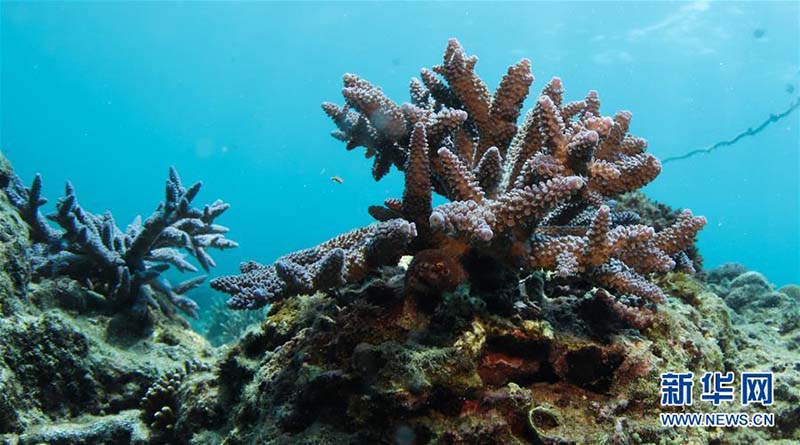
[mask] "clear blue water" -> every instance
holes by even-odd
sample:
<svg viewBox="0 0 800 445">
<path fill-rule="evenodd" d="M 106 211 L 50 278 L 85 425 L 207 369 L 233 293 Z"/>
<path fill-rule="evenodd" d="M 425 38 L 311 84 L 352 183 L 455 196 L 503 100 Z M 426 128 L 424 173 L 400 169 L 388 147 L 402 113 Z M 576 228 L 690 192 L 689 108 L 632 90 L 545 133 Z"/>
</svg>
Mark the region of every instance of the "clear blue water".
<svg viewBox="0 0 800 445">
<path fill-rule="evenodd" d="M 407 82 L 422 67 L 439 63 L 448 37 L 456 36 L 470 53 L 479 55 L 478 73 L 493 87 L 510 64 L 525 56 L 533 61 L 536 92 L 555 74 L 563 78 L 569 98 L 581 98 L 589 88 L 599 90 L 606 115 L 625 108 L 634 112 L 632 132 L 649 140 L 651 151 L 662 159 L 727 139 L 787 107 L 800 91 L 799 3 L 574 3 L 570 4 L 180 3 L 2 3 L 2 119 L 0 146 L 26 180 L 41 171 L 46 183 L 45 191 L 54 203 L 67 179 L 73 180 L 83 206 L 98 212 L 111 208 L 120 222 L 151 212 L 161 198 L 168 165 L 177 165 L 185 180 L 204 179 L 201 201 L 222 197 L 234 206 L 223 219 L 242 248 L 216 255 L 219 274 L 233 272 L 241 259 L 269 261 L 286 252 L 311 245 L 343 231 L 370 222 L 366 207 L 401 193 L 401 178 L 396 172 L 377 184 L 361 151 L 349 152 L 328 134 L 334 126 L 318 107 L 325 100 L 341 103 L 341 74 L 353 71 L 380 85 L 396 101 L 407 101 Z M 653 198 L 706 215 L 710 221 L 699 240 L 708 267 L 735 260 L 765 273 L 774 283 L 800 282 L 800 170 L 797 112 L 761 133 L 714 153 L 665 165 L 662 175 L 646 190 Z M 342 185 L 330 181 L 333 174 L 345 179 Z"/>
</svg>

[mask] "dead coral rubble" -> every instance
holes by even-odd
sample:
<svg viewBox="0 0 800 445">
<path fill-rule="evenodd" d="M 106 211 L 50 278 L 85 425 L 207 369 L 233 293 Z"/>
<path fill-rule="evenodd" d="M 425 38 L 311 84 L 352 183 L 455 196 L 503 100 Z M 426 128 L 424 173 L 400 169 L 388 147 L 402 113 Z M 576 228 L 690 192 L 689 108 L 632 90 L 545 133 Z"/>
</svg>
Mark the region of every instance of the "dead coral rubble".
<svg viewBox="0 0 800 445">
<path fill-rule="evenodd" d="M 658 231 L 639 222 L 638 216 L 630 211 L 615 211 L 615 199 L 652 181 L 660 173 L 660 162 L 646 151 L 646 141 L 628 133 L 632 113 L 623 110 L 612 117 L 600 115 L 600 100 L 593 90 L 579 101 L 564 102 L 561 79 L 550 80 L 519 126 L 517 121 L 533 80 L 530 61 L 524 59 L 509 68 L 493 95 L 474 70 L 478 58 L 467 55 L 456 39 L 449 40 L 442 64 L 421 71 L 421 79 L 412 79 L 410 87 L 411 102 L 399 105 L 388 98 L 381 89 L 353 74 L 344 75 L 344 107 L 326 102 L 322 107 L 338 127 L 333 136 L 346 142 L 348 150 L 363 145 L 368 157 L 375 157 L 373 172 L 376 181 L 384 176 L 393 165 L 406 175 L 402 199 L 387 199 L 384 206 L 373 206 L 368 210 L 376 219 L 396 225 L 399 218 L 414 224 L 417 234 L 407 253 L 417 254 L 409 270 L 427 274 L 459 276 L 474 283 L 475 279 L 457 269 L 438 271 L 446 263 L 418 264 L 437 257 L 460 258 L 483 256 L 526 272 L 544 270 L 567 282 L 582 282 L 609 289 L 620 295 L 631 295 L 644 304 L 664 301 L 664 293 L 645 277 L 650 274 L 661 274 L 688 265 L 685 253 L 706 221 L 685 209 L 671 225 Z M 255 268 L 244 264 L 243 275 L 215 280 L 215 288 L 232 295 L 231 307 L 248 308 L 321 287 L 309 285 L 308 273 L 278 261 L 275 266 Z M 445 196 L 450 202 L 432 208 L 432 192 Z M 410 276 L 409 280 L 422 284 L 431 278 Z M 429 249 L 442 249 L 442 254 L 418 254 Z M 443 290 L 450 290 L 454 284 L 446 278 Z M 292 286 L 294 280 L 305 286 Z"/>
<path fill-rule="evenodd" d="M 196 316 L 197 304 L 184 294 L 203 282 L 205 277 L 198 277 L 173 285 L 161 275 L 171 266 L 182 272 L 197 272 L 198 268 L 186 259 L 187 254 L 195 259 L 206 272 L 216 265 L 207 250 L 235 248 L 238 244 L 224 237 L 228 229 L 215 223 L 216 219 L 228 209 L 229 205 L 219 200 L 198 209 L 191 206 L 202 186 L 201 181 L 185 188 L 175 168 L 171 168 L 166 185 L 166 198 L 144 222 L 139 216 L 124 230 L 119 228 L 110 212 L 100 215 L 91 214 L 79 205 L 73 185 L 67 183 L 64 197 L 58 200 L 55 212 L 45 218 L 38 210 L 48 202 L 42 195 L 42 179 L 38 174 L 30 187 L 25 187 L 18 176 L 9 171 L 0 178 L 0 184 L 13 205 L 30 228 L 31 247 L 30 254 L 34 276 L 39 278 L 69 276 L 108 297 L 116 308 L 130 309 L 139 314 L 146 314 L 150 307 L 159 308 L 168 315 L 174 313 L 176 308 L 191 316 Z M 47 220 L 55 222 L 61 230 L 51 227 Z"/>
</svg>

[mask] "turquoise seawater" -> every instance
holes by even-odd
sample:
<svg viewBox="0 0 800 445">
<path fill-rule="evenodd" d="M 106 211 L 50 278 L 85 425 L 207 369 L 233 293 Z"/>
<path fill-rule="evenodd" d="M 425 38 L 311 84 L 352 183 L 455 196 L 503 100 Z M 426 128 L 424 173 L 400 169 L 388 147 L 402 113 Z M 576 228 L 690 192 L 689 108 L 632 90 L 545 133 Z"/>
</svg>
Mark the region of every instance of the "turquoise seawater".
<svg viewBox="0 0 800 445">
<path fill-rule="evenodd" d="M 731 138 L 790 106 L 800 90 L 800 3 L 645 3 L 212 3 L 178 2 L 34 3 L 2 2 L 2 62 L 0 147 L 26 181 L 40 171 L 52 207 L 68 179 L 73 182 L 83 206 L 96 212 L 111 209 L 122 226 L 138 214 L 149 214 L 162 198 L 168 166 L 175 165 L 186 181 L 200 179 L 205 183 L 199 202 L 223 198 L 233 206 L 222 220 L 242 247 L 215 255 L 219 265 L 214 274 L 233 273 L 241 259 L 271 261 L 281 254 L 318 243 L 338 233 L 371 222 L 365 208 L 401 194 L 402 178 L 396 171 L 377 184 L 361 148 L 351 153 L 329 135 L 334 126 L 319 108 L 322 101 L 341 102 L 341 74 L 353 71 L 374 82 L 398 102 L 406 101 L 408 80 L 423 68 L 440 62 L 448 37 L 457 37 L 469 53 L 480 56 L 477 71 L 493 89 L 509 65 L 524 57 L 532 59 L 536 93 L 553 75 L 562 77 L 569 99 L 582 98 L 589 89 L 598 89 L 606 115 L 625 108 L 633 113 L 632 133 L 649 139 L 651 152 L 663 159 Z M 800 282 L 800 204 L 799 111 L 760 132 L 715 152 L 665 164 L 662 175 L 645 190 L 652 197 L 676 207 L 688 207 L 710 220 L 699 240 L 707 268 L 733 260 L 760 271 L 777 284 Z M 343 185 L 330 181 L 333 175 L 343 178 Z"/>
</svg>

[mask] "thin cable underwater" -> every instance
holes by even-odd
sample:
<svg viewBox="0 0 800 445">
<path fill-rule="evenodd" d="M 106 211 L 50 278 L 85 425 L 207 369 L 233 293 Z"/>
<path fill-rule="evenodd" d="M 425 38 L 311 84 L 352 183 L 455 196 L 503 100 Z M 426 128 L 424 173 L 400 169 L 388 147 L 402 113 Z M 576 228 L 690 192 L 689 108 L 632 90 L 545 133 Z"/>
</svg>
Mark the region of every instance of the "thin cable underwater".
<svg viewBox="0 0 800 445">
<path fill-rule="evenodd" d="M 733 145 L 743 138 L 756 135 L 765 129 L 770 125 L 778 122 L 788 116 L 800 106 L 800 96 L 798 96 L 790 105 L 786 110 L 778 114 L 772 114 L 763 122 L 755 128 L 751 127 L 735 136 L 731 139 L 718 142 L 710 146 L 692 150 L 682 155 L 670 157 L 661 160 L 662 164 L 690 158 L 700 154 L 708 154 L 720 148 Z"/>
</svg>

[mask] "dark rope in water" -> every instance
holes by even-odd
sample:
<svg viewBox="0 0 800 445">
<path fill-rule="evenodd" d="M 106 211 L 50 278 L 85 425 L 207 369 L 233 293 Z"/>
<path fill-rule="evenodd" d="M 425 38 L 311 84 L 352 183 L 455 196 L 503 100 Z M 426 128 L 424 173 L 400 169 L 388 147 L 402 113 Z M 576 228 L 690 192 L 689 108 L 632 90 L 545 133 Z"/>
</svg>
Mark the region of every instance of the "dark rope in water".
<svg viewBox="0 0 800 445">
<path fill-rule="evenodd" d="M 690 158 L 700 154 L 706 154 L 723 147 L 733 145 L 742 139 L 749 136 L 753 136 L 762 131 L 770 125 L 775 123 L 788 116 L 800 106 L 800 95 L 790 105 L 786 110 L 778 114 L 771 114 L 765 121 L 755 128 L 750 128 L 738 134 L 732 139 L 718 142 L 708 147 L 693 150 L 678 156 L 668 157 L 662 160 L 662 164 Z"/>
</svg>

